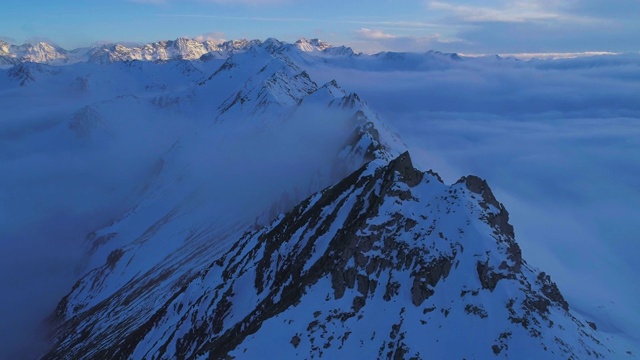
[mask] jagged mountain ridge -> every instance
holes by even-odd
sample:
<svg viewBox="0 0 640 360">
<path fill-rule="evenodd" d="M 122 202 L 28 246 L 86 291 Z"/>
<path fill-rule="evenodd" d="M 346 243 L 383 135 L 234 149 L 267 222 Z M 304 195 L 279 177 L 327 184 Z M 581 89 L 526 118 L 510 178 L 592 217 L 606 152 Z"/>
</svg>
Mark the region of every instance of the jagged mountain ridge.
<svg viewBox="0 0 640 360">
<path fill-rule="evenodd" d="M 175 40 L 165 40 L 138 46 L 119 44 L 100 44 L 85 48 L 81 48 L 68 51 L 57 46 L 44 42 L 40 42 L 33 44 L 13 45 L 0 40 L 0 65 L 11 65 L 26 62 L 33 62 L 54 65 L 61 65 L 81 62 L 104 63 L 109 63 L 121 61 L 155 61 L 213 59 L 225 59 L 234 54 L 243 52 L 255 46 L 261 46 L 263 41 L 242 39 L 219 42 L 211 40 L 200 40 L 185 38 L 179 38 Z M 339 55 L 351 55 L 355 54 L 351 49 L 343 46 L 335 47 L 328 43 L 315 39 L 308 40 L 303 38 L 292 44 L 287 44 L 301 51 L 334 56 Z M 273 39 L 267 39 L 263 43 L 276 42 L 280 45 L 285 44 Z"/>
<path fill-rule="evenodd" d="M 314 195 L 265 228 L 244 233 L 226 253 L 210 261 L 201 270 L 175 283 L 148 321 L 128 333 L 122 326 L 110 327 L 105 319 L 91 319 L 96 309 L 73 317 L 55 349 L 44 358 L 66 356 L 136 358 L 224 358 L 228 355 L 250 358 L 260 357 L 267 344 L 279 344 L 271 355 L 289 358 L 354 355 L 393 358 L 420 358 L 428 355 L 472 357 L 597 358 L 611 354 L 593 329 L 576 318 L 548 276 L 529 267 L 522 259 L 505 210 L 482 179 L 467 176 L 451 186 L 443 185 L 436 174 L 417 171 L 406 153 L 391 161 L 374 160 L 336 185 Z M 98 304 L 98 313 L 111 303 L 132 298 L 123 294 Z M 114 251 L 103 268 L 117 267 L 122 255 Z M 453 338 L 482 338 L 451 348 Z M 135 281 L 127 286 L 135 298 L 144 297 Z"/>
<path fill-rule="evenodd" d="M 90 270 L 76 285 L 60 306 L 57 317 L 66 321 L 65 326 L 85 326 L 77 320 L 88 316 L 87 323 L 97 319 L 109 326 L 99 315 L 102 311 L 113 314 L 114 309 L 103 309 L 104 302 L 108 300 L 122 317 L 116 316 L 111 320 L 121 331 L 132 331 L 157 310 L 150 299 L 161 299 L 172 293 L 165 286 L 172 286 L 173 276 L 182 279 L 197 271 L 231 244 L 241 231 L 269 219 L 294 205 L 304 197 L 341 177 L 366 161 L 383 154 L 388 157 L 398 154 L 384 143 L 395 140 L 390 134 L 374 129 L 375 116 L 355 94 L 348 94 L 334 82 L 319 87 L 314 84 L 302 101 L 277 103 L 278 108 L 287 108 L 290 120 L 304 122 L 307 115 L 319 108 L 329 110 L 318 119 L 312 119 L 306 124 L 312 126 L 314 121 L 345 122 L 331 126 L 341 127 L 346 142 L 332 150 L 323 142 L 324 158 L 332 153 L 336 160 L 315 165 L 312 178 L 297 184 L 303 186 L 292 193 L 287 193 L 256 219 L 228 216 L 230 209 L 224 209 L 225 215 L 209 204 L 194 199 L 202 194 L 192 189 L 193 182 L 185 186 L 185 174 L 191 165 L 187 155 L 213 149 L 208 145 L 220 126 L 235 126 L 242 117 L 240 113 L 230 119 L 237 120 L 218 123 L 201 136 L 190 136 L 179 140 L 157 163 L 139 201 L 127 212 L 113 221 L 111 225 L 92 234 L 87 245 L 91 254 L 86 267 Z M 311 79 L 299 75 L 295 64 L 279 61 L 269 51 L 257 51 L 253 54 L 237 54 L 240 59 L 250 56 L 248 66 L 263 69 L 249 77 L 241 63 L 224 72 L 218 72 L 202 85 L 196 84 L 194 91 L 208 93 L 207 85 L 218 88 L 217 80 L 229 77 L 246 77 L 249 85 L 262 84 L 262 80 L 267 79 L 269 85 L 282 90 L 282 83 L 290 90 L 306 88 Z M 155 287 L 142 294 L 135 291 L 126 296 L 137 298 L 135 302 L 145 303 L 136 316 L 138 320 L 128 319 L 126 307 L 114 300 L 131 290 L 131 283 L 141 287 L 146 283 L 156 283 Z M 265 132 L 264 123 L 249 121 L 249 128 L 257 127 Z M 252 131 L 239 130 L 243 136 L 252 136 Z M 276 126 L 274 130 L 280 132 L 287 126 Z M 206 162 L 197 162 L 194 166 L 207 166 Z M 84 110 L 80 114 L 95 114 Z M 113 265 L 104 266 L 105 262 Z"/>
<path fill-rule="evenodd" d="M 287 53 L 288 57 L 299 63 L 306 64 L 315 63 L 314 57 L 341 67 L 350 67 L 354 65 L 353 57 L 364 59 L 356 62 L 373 69 L 392 69 L 399 66 L 420 69 L 442 67 L 450 61 L 470 60 L 454 53 L 443 53 L 436 51 L 429 51 L 423 54 L 398 52 L 382 52 L 371 55 L 365 55 L 345 46 L 334 46 L 317 38 L 311 39 L 302 38 L 291 44 L 270 38 L 263 41 L 242 39 L 219 42 L 211 40 L 199 40 L 187 38 L 178 38 L 174 40 L 166 40 L 140 45 L 130 45 L 114 43 L 97 44 L 90 47 L 66 50 L 46 42 L 40 42 L 33 44 L 13 45 L 0 40 L 0 65 L 9 66 L 29 62 L 59 66 L 86 62 L 101 64 L 128 61 L 146 61 L 159 62 L 177 60 L 201 61 L 222 60 L 256 47 L 269 47 L 282 53 Z M 492 59 L 498 61 L 500 57 Z"/>
<path fill-rule="evenodd" d="M 333 81 L 318 87 L 283 43 L 272 40 L 233 55 L 209 77 L 181 62 L 156 66 L 181 66 L 180 74 L 193 74 L 177 88 L 165 84 L 145 85 L 139 94 L 110 99 L 75 112 L 68 129 L 83 134 L 89 125 L 111 129 L 113 117 L 104 115 L 113 104 L 133 104 L 168 111 L 179 103 L 207 114 L 206 120 L 241 126 L 278 127 L 268 116 L 281 110 L 282 117 L 299 120 L 318 109 L 338 111 L 324 117 L 331 120 L 340 111 L 351 136 L 341 148 L 334 149 L 338 163 L 351 171 L 368 161 L 375 161 L 337 184 L 297 205 L 306 194 L 285 199 L 260 221 L 253 224 L 231 218 L 216 219 L 208 209 L 191 203 L 194 197 L 181 181 L 188 167 L 179 155 L 194 137 L 181 138 L 155 165 L 139 202 L 126 213 L 92 235 L 87 244 L 93 253 L 86 273 L 60 305 L 56 316 L 63 322 L 57 333 L 56 345 L 48 357 L 72 356 L 99 357 L 110 355 L 189 357 L 196 354 L 216 358 L 226 354 L 258 358 L 265 343 L 282 343 L 282 356 L 301 357 L 326 356 L 373 349 L 371 356 L 424 356 L 424 328 L 428 329 L 431 348 L 445 355 L 459 350 L 462 356 L 482 358 L 489 355 L 520 357 L 529 346 L 545 357 L 611 356 L 602 337 L 572 313 L 551 281 L 521 261 L 504 210 L 481 180 L 470 176 L 449 188 L 437 181 L 437 176 L 414 170 L 406 154 L 393 161 L 401 152 L 370 109 L 356 94 L 348 94 Z M 461 323 L 476 329 L 492 328 L 478 343 L 465 350 L 452 345 Z M 274 264 L 273 282 L 265 281 L 262 289 L 240 286 L 246 276 L 266 267 L 266 263 Z M 256 256 L 271 243 L 291 248 L 306 248 L 305 253 L 293 253 L 280 264 L 272 258 Z M 155 64 L 137 62 L 108 64 L 145 80 Z M 259 311 L 232 293 L 240 289 L 262 303 L 270 316 L 241 317 Z M 315 239 L 279 235 L 275 230 L 293 222 L 304 235 L 328 231 Z M 58 78 L 59 70 L 45 65 L 24 64 L 34 76 Z M 339 218 L 324 213 L 356 214 L 361 227 L 351 229 Z M 323 267 L 317 261 L 347 262 L 335 267 L 336 275 L 325 268 L 316 275 L 304 271 Z M 313 282 L 309 289 L 285 282 L 287 277 L 296 275 Z M 298 305 L 278 298 L 284 291 L 301 294 Z M 425 263 L 400 261 L 399 248 Z M 216 303 L 201 310 L 194 305 L 199 297 Z M 483 239 L 480 248 L 474 248 L 472 236 L 460 234 L 459 229 Z M 263 228 L 269 219 L 293 207 L 292 211 Z M 413 274 L 421 266 L 440 275 Z M 234 337 L 246 340 L 234 346 L 224 340 Z M 297 220 L 297 216 L 318 219 L 316 224 Z M 272 328 L 283 329 L 281 337 L 273 339 Z M 366 251 L 370 241 L 381 253 Z M 361 215 L 361 202 L 373 201 Z M 380 309 L 394 309 L 380 320 Z M 434 230 L 424 222 L 438 218 Z M 238 98 L 243 99 L 226 108 L 227 100 Z M 517 293 L 512 304 L 504 293 Z M 92 87 L 92 77 L 78 83 Z M 312 252 L 300 240 L 319 248 Z M 39 80 L 31 79 L 25 84 L 38 86 Z M 199 131 L 216 132 L 217 125 Z M 226 289 L 215 296 L 211 294 L 218 287 Z M 483 230 L 470 230 L 468 221 Z M 379 348 L 392 346 L 391 355 Z M 459 273 L 452 260 L 460 260 Z M 238 331 L 244 326 L 256 333 Z M 220 333 L 212 327 L 222 322 Z M 306 190 L 323 188 L 317 183 Z M 197 324 L 183 319 L 198 318 Z M 226 271 L 222 279 L 214 274 Z M 326 204 L 323 208 L 309 199 Z M 388 222 L 391 230 L 381 227 Z"/>
</svg>

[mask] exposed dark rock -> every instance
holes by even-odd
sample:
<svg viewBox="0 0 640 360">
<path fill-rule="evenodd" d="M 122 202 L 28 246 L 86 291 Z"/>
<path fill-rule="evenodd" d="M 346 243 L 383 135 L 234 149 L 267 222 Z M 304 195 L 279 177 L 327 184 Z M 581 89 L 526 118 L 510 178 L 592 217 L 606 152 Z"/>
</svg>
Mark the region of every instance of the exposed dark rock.
<svg viewBox="0 0 640 360">
<path fill-rule="evenodd" d="M 384 300 L 389 301 L 394 297 L 398 295 L 400 287 L 400 283 L 393 281 L 389 281 L 386 286 L 386 288 L 384 296 L 383 295 Z"/>
<path fill-rule="evenodd" d="M 297 348 L 301 341 L 300 337 L 297 335 L 296 335 L 292 337 L 291 342 L 291 344 L 295 347 L 293 348 Z"/>
<path fill-rule="evenodd" d="M 367 296 L 369 292 L 370 283 L 369 278 L 363 275 L 359 274 L 357 276 L 358 290 L 362 295 Z"/>
<path fill-rule="evenodd" d="M 389 168 L 394 171 L 397 171 L 400 175 L 399 181 L 403 182 L 410 187 L 414 187 L 423 179 L 424 173 L 414 168 L 412 162 L 409 152 L 405 152 L 389 163 Z"/>
<path fill-rule="evenodd" d="M 484 318 L 488 317 L 488 314 L 486 310 L 485 310 L 480 306 L 469 304 L 468 303 L 465 307 L 465 311 L 467 314 L 471 314 L 479 316 L 480 318 Z"/>
<path fill-rule="evenodd" d="M 512 238 L 515 237 L 513 227 L 509 222 L 509 214 L 502 204 L 497 201 L 486 181 L 476 176 L 470 175 L 460 179 L 455 184 L 464 183 L 471 192 L 482 195 L 482 198 L 485 205 L 490 204 L 500 211 L 498 214 L 490 215 L 488 220 L 491 226 L 500 230 L 500 233 Z"/>
<path fill-rule="evenodd" d="M 513 226 L 509 222 L 509 215 L 507 211 L 501 203 L 499 207 L 500 212 L 497 214 L 489 216 L 489 224 L 493 227 L 499 229 L 500 233 L 501 233 L 511 238 L 515 237 Z"/>
<path fill-rule="evenodd" d="M 479 279 L 483 289 L 488 289 L 493 292 L 499 280 L 506 278 L 507 276 L 502 273 L 494 272 L 492 267 L 491 267 L 488 262 L 478 262 L 476 267 Z"/>
<path fill-rule="evenodd" d="M 125 252 L 121 249 L 117 249 L 115 250 L 114 250 L 108 255 L 106 263 L 109 268 L 112 269 L 116 266 L 117 262 L 121 259 Z"/>
<path fill-rule="evenodd" d="M 429 297 L 435 293 L 431 288 L 427 287 L 427 285 L 425 281 L 415 277 L 411 290 L 412 298 L 412 303 L 416 306 L 420 305 Z"/>
<path fill-rule="evenodd" d="M 353 306 L 352 304 L 353 311 L 357 313 L 365 304 L 366 302 L 365 298 L 361 296 L 355 296 L 353 300 Z"/>
<path fill-rule="evenodd" d="M 440 183 L 444 184 L 444 182 L 438 173 L 430 169 L 426 173 L 436 178 Z"/>
<path fill-rule="evenodd" d="M 438 258 L 430 263 L 429 264 L 421 265 L 420 269 L 411 274 L 414 278 L 413 284 L 411 289 L 412 297 L 412 301 L 415 306 L 419 306 L 429 297 L 434 293 L 433 287 L 443 278 L 447 278 L 452 266 L 452 259 L 446 258 Z"/>
<path fill-rule="evenodd" d="M 557 286 L 545 272 L 541 272 L 536 279 L 542 284 L 542 292 L 548 299 L 557 303 L 566 311 L 570 309 L 568 304 L 560 292 Z"/>
<path fill-rule="evenodd" d="M 91 232 L 87 237 L 87 241 L 91 243 L 91 247 L 89 251 L 91 254 L 101 246 L 107 243 L 116 236 L 117 236 L 117 233 L 109 233 L 99 236 L 94 232 Z"/>
</svg>

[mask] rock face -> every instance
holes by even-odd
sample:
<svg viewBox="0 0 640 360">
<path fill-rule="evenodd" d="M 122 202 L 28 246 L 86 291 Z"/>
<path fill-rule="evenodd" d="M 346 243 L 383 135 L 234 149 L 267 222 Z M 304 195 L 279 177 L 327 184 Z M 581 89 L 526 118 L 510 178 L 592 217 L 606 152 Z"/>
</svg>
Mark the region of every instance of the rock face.
<svg viewBox="0 0 640 360">
<path fill-rule="evenodd" d="M 185 272 L 174 266 L 159 266 L 121 288 L 104 300 L 86 309 L 63 299 L 56 314 L 63 322 L 58 331 L 54 348 L 44 358 L 201 358 L 219 359 L 228 357 L 259 358 L 268 346 L 271 355 L 281 358 L 337 357 L 352 354 L 367 358 L 479 357 L 594 358 L 610 354 L 593 329 L 574 315 L 549 277 L 525 264 L 508 223 L 508 215 L 483 180 L 469 176 L 449 187 L 433 175 L 415 169 L 407 152 L 390 161 L 375 159 L 338 183 L 310 197 L 266 227 L 244 233 L 226 253 L 206 261 L 192 259 L 202 267 Z M 115 251 L 99 271 L 114 269 L 123 261 L 122 253 Z M 463 340 L 465 345 L 453 345 Z"/>
</svg>

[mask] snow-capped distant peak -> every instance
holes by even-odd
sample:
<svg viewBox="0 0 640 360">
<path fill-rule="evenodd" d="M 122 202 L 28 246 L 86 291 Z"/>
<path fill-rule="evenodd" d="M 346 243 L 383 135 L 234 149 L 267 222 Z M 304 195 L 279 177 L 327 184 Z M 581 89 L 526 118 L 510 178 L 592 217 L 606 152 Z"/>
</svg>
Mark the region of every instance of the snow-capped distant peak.
<svg viewBox="0 0 640 360">
<path fill-rule="evenodd" d="M 346 96 L 346 92 L 339 86 L 335 79 L 327 83 L 322 86 L 321 89 L 326 89 L 333 97 L 337 98 L 341 98 L 345 96 Z"/>
<path fill-rule="evenodd" d="M 425 55 L 430 56 L 436 56 L 447 57 L 453 60 L 462 60 L 462 57 L 456 53 L 444 53 L 440 51 L 434 50 L 430 50 L 425 53 Z"/>
<path fill-rule="evenodd" d="M 3 41 L 0 41 L 0 63 L 12 63 L 31 62 L 53 64 L 64 64 L 68 62 L 67 52 L 63 49 L 46 42 L 40 42 L 33 44 L 25 44 L 18 46 L 9 44 Z"/>
<path fill-rule="evenodd" d="M 326 42 L 320 40 L 316 38 L 308 40 L 307 38 L 302 38 L 295 42 L 295 46 L 302 51 L 308 52 L 321 51 L 332 47 L 332 45 Z"/>
<path fill-rule="evenodd" d="M 225 59 L 235 54 L 250 51 L 265 51 L 271 54 L 278 52 L 286 52 L 291 56 L 290 49 L 314 56 L 349 56 L 355 54 L 351 48 L 343 46 L 335 47 L 328 43 L 317 39 L 301 39 L 292 45 L 270 37 L 264 41 L 242 39 L 225 41 L 220 43 L 210 40 L 200 40 L 183 37 L 172 40 L 165 40 L 139 45 L 134 44 L 112 43 L 97 44 L 89 47 L 74 49 L 69 51 L 45 42 L 41 42 L 33 44 L 15 45 L 0 41 L 0 65 L 13 65 L 24 62 L 33 62 L 54 65 L 66 65 L 83 62 L 104 64 L 123 61 L 149 61 L 198 60 Z"/>
<path fill-rule="evenodd" d="M 281 47 L 284 43 L 274 38 L 267 38 L 261 45 L 261 47 L 265 48 L 267 51 L 271 52 Z"/>
<path fill-rule="evenodd" d="M 8 55 L 10 53 L 10 49 L 11 45 L 7 43 L 2 40 L 0 40 L 0 56 Z"/>
</svg>

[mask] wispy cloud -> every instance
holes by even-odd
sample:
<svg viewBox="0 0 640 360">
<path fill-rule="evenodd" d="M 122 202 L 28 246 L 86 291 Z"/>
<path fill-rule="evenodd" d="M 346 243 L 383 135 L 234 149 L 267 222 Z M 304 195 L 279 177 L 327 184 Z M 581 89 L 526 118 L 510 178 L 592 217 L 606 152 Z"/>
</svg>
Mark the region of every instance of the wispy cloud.
<svg viewBox="0 0 640 360">
<path fill-rule="evenodd" d="M 452 15 L 457 18 L 467 22 L 499 22 L 514 23 L 548 21 L 563 21 L 586 22 L 596 21 L 597 19 L 574 15 L 566 11 L 565 4 L 555 1 L 516 1 L 504 2 L 491 6 L 460 5 L 442 1 L 427 1 L 427 6 L 429 10 L 443 11 Z"/>
<path fill-rule="evenodd" d="M 488 21 L 503 22 L 522 22 L 534 20 L 543 20 L 556 19 L 560 18 L 560 14 L 543 9 L 534 3 L 529 3 L 516 2 L 503 7 L 485 7 L 469 5 L 456 5 L 445 2 L 437 1 L 430 1 L 428 4 L 429 9 L 436 10 L 446 11 L 463 20 L 473 22 L 484 22 Z"/>
<path fill-rule="evenodd" d="M 204 0 L 207 2 L 217 3 L 224 4 L 238 4 L 259 5 L 268 5 L 286 3 L 290 1 L 286 0 Z"/>
<path fill-rule="evenodd" d="M 374 26 L 378 28 L 390 28 L 388 27 L 403 29 L 424 29 L 437 28 L 441 28 L 444 26 L 441 24 L 432 22 L 412 21 L 396 21 L 392 20 L 386 21 L 377 21 L 355 20 L 328 20 L 334 22 L 338 22 L 346 24 L 350 24 L 368 26 Z"/>
<path fill-rule="evenodd" d="M 380 29 L 421 30 L 448 27 L 453 27 L 453 25 L 445 25 L 431 22 L 411 21 L 398 21 L 394 20 L 382 21 L 373 21 L 349 19 L 316 18 L 310 17 L 279 17 L 257 16 L 232 16 L 204 14 L 187 14 L 163 13 L 156 15 L 166 17 L 201 18 L 206 18 L 224 20 L 254 21 L 275 22 L 309 22 L 335 24 L 348 24 L 374 27 Z M 164 1 L 162 0 L 139 0 L 142 1 Z"/>
<path fill-rule="evenodd" d="M 270 5 L 281 4 L 290 2 L 287 0 L 198 0 L 186 0 L 194 3 L 196 2 L 213 3 L 231 5 L 251 5 L 255 6 Z M 136 3 L 161 4 L 176 2 L 180 2 L 177 0 L 128 0 Z"/>
<path fill-rule="evenodd" d="M 355 31 L 356 35 L 356 40 L 353 44 L 357 49 L 366 53 L 373 53 L 383 51 L 400 51 L 417 52 L 429 50 L 440 47 L 441 45 L 462 41 L 458 39 L 450 39 L 444 38 L 441 34 L 437 33 L 421 36 L 415 36 L 397 35 L 378 29 L 361 28 Z"/>
<path fill-rule="evenodd" d="M 219 15 L 197 14 L 156 14 L 156 16 L 165 17 L 199 18 L 210 19 L 226 20 L 249 21 L 272 22 L 282 22 L 284 23 L 288 22 L 292 23 L 309 22 L 313 22 L 318 21 L 317 19 L 298 17 L 266 17 L 244 16 L 229 16 Z"/>
<path fill-rule="evenodd" d="M 220 32 L 208 32 L 210 33 L 206 33 L 198 35 L 194 37 L 193 36 L 194 40 L 201 41 L 213 41 L 217 43 L 220 43 L 226 41 L 226 39 L 224 33 Z"/>
<path fill-rule="evenodd" d="M 374 30 L 366 28 L 363 28 L 357 31 L 357 32 L 362 38 L 367 39 L 372 39 L 376 40 L 385 39 L 393 39 L 397 38 L 397 37 L 391 34 L 386 33 L 380 30 Z"/>
<path fill-rule="evenodd" d="M 543 53 L 515 53 L 499 54 L 500 56 L 507 57 L 511 57 L 520 59 L 524 60 L 537 59 L 570 59 L 582 57 L 598 56 L 607 55 L 615 55 L 619 54 L 614 52 L 598 51 L 587 51 L 585 52 L 565 52 Z"/>
</svg>

